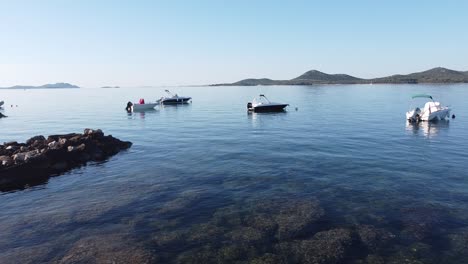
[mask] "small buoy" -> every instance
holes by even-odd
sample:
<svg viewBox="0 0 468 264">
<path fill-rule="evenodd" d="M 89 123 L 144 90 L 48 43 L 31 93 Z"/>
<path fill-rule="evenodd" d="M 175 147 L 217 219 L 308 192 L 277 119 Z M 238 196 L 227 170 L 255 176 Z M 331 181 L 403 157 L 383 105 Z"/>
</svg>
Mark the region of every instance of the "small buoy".
<svg viewBox="0 0 468 264">
<path fill-rule="evenodd" d="M 296 107 L 295 110 L 298 111 L 298 107 Z"/>
<path fill-rule="evenodd" d="M 456 119 L 454 118 L 456 117 L 453 113 L 452 118 L 452 119 Z"/>
</svg>

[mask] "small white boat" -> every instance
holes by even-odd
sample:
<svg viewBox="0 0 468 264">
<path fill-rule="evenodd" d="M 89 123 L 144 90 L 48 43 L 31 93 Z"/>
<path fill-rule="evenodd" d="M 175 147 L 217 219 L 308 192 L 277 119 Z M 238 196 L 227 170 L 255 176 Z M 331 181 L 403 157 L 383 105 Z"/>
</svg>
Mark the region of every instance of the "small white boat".
<svg viewBox="0 0 468 264">
<path fill-rule="evenodd" d="M 176 94 L 172 94 L 169 90 L 165 90 L 165 91 L 168 95 L 168 97 L 161 97 L 157 102 L 161 103 L 162 104 L 184 104 L 189 103 L 192 98 L 190 97 L 179 96 Z"/>
<path fill-rule="evenodd" d="M 262 94 L 260 94 L 258 98 L 253 99 L 253 101 L 248 103 L 247 106 L 248 111 L 257 112 L 280 112 L 285 110 L 285 109 L 289 104 L 270 102 L 266 96 Z"/>
<path fill-rule="evenodd" d="M 427 98 L 431 101 L 426 102 L 422 110 L 418 107 L 411 107 L 409 111 L 406 113 L 406 117 L 409 122 L 430 121 L 442 120 L 450 116 L 451 109 L 447 106 L 443 106 L 438 102 L 434 101 L 432 95 L 422 94 L 412 96 L 412 99 L 421 98 Z"/>
<path fill-rule="evenodd" d="M 153 110 L 159 103 L 152 102 L 146 103 L 143 101 L 141 99 L 139 103 L 136 103 L 128 102 L 126 108 L 124 109 L 128 112 L 141 111 L 149 110 Z"/>
</svg>

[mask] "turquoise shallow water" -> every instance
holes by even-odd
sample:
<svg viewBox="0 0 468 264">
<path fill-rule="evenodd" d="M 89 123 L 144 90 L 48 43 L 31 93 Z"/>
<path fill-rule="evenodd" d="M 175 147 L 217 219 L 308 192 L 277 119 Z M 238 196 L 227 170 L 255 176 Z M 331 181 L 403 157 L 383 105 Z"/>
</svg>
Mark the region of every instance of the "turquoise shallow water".
<svg viewBox="0 0 468 264">
<path fill-rule="evenodd" d="M 106 259 L 109 255 L 133 262 L 148 256 L 155 262 L 192 262 L 186 256 L 200 256 L 220 262 L 249 262 L 268 253 L 293 262 L 294 257 L 281 256 L 278 246 L 281 242 L 301 241 L 313 236 L 315 232 L 339 228 L 354 230 L 365 224 L 381 228 L 392 234 L 392 242 L 376 252 L 368 249 L 354 248 L 351 257 L 338 260 L 345 263 L 371 263 L 368 256 L 377 256 L 389 263 L 398 263 L 399 258 L 429 263 L 450 263 L 468 257 L 461 244 L 468 236 L 468 158 L 466 134 L 468 126 L 467 85 L 332 85 L 324 86 L 228 87 L 180 87 L 171 89 L 179 94 L 193 97 L 193 103 L 185 106 L 169 106 L 152 111 L 128 115 L 124 110 L 127 101 L 141 98 L 150 101 L 163 95 L 164 88 L 81 89 L 59 90 L 0 90 L 0 100 L 7 101 L 3 113 L 9 117 L 0 120 L 0 141 L 26 141 L 30 136 L 77 132 L 89 127 L 102 129 L 105 133 L 135 143 L 130 150 L 122 152 L 105 162 L 91 164 L 50 179 L 47 183 L 21 190 L 0 194 L 0 263 L 68 262 L 78 256 Z M 325 213 L 315 231 L 308 230 L 285 240 L 276 235 L 254 243 L 243 228 L 251 228 L 245 219 L 258 213 L 256 205 L 269 201 L 279 206 L 265 212 L 273 218 L 283 210 L 280 204 L 311 200 L 318 203 Z M 452 106 L 456 119 L 432 124 L 408 125 L 403 117 L 410 103 L 410 96 L 416 93 L 428 93 L 441 102 Z M 265 114 L 246 114 L 246 103 L 260 93 L 265 93 L 271 100 L 290 103 L 287 113 Z M 81 244 L 94 245 L 92 250 L 76 253 Z M 220 219 L 236 219 L 240 219 L 237 224 Z M 226 249 L 226 244 L 237 244 L 241 246 Z M 236 232 L 244 234 L 240 242 Z M 202 234 L 209 238 L 197 240 Z"/>
</svg>

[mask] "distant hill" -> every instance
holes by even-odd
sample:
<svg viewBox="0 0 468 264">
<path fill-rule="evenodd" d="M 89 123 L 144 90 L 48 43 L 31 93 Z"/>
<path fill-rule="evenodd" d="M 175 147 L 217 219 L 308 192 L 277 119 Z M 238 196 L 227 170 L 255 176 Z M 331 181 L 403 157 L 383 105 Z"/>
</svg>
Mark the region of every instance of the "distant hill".
<svg viewBox="0 0 468 264">
<path fill-rule="evenodd" d="M 387 77 L 373 79 L 374 83 L 468 83 L 468 73 L 466 72 L 452 70 L 440 67 L 438 67 L 425 71 L 416 73 L 412 73 L 407 75 L 395 75 Z"/>
<path fill-rule="evenodd" d="M 264 78 L 260 79 L 248 79 L 242 80 L 238 82 L 232 84 L 232 85 L 245 86 L 265 85 L 277 85 L 280 81 L 268 79 L 267 78 Z"/>
<path fill-rule="evenodd" d="M 365 79 L 352 76 L 345 74 L 329 74 L 314 70 L 309 71 L 295 78 L 288 80 L 257 79 L 246 79 L 234 83 L 222 84 L 214 84 L 214 86 L 221 86 L 225 85 L 230 86 L 244 86 L 267 85 L 303 85 L 326 84 L 356 84 L 379 83 L 402 84 L 407 83 L 411 84 L 424 83 L 468 83 L 468 71 L 465 72 L 452 70 L 440 67 L 438 67 L 426 71 L 408 74 L 406 75 L 394 75 L 385 77 L 370 79 Z"/>
<path fill-rule="evenodd" d="M 357 83 L 362 81 L 363 79 L 344 74 L 327 74 L 316 70 L 312 70 L 305 73 L 300 76 L 289 81 L 289 82 L 296 83 L 325 83 L 323 84 L 332 83 Z"/>
<path fill-rule="evenodd" d="M 81 88 L 78 86 L 67 83 L 56 83 L 54 84 L 47 84 L 39 86 L 32 86 L 18 85 L 10 87 L 6 87 L 2 89 L 70 89 Z"/>
</svg>

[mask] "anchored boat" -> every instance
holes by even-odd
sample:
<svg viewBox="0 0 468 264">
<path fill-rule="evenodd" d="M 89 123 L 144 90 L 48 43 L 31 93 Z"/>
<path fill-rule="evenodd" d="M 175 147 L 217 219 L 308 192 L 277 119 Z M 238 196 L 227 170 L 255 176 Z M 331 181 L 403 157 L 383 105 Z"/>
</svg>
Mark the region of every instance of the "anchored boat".
<svg viewBox="0 0 468 264">
<path fill-rule="evenodd" d="M 140 99 L 139 103 L 136 103 L 128 102 L 126 108 L 125 108 L 127 112 L 141 111 L 150 110 L 154 109 L 159 103 L 158 102 L 154 103 L 154 102 L 145 103 L 144 99 Z"/>
<path fill-rule="evenodd" d="M 258 98 L 255 98 L 251 103 L 250 101 L 247 105 L 248 111 L 257 112 L 280 112 L 285 110 L 285 109 L 289 104 L 270 102 L 266 96 L 262 94 L 260 94 Z"/>
<path fill-rule="evenodd" d="M 190 97 L 179 96 L 176 94 L 172 94 L 169 90 L 165 90 L 165 92 L 169 95 L 166 97 L 161 97 L 157 102 L 161 103 L 162 104 L 184 104 L 189 103 L 192 98 Z"/>
<path fill-rule="evenodd" d="M 406 117 L 409 122 L 429 121 L 442 120 L 450 116 L 451 109 L 447 106 L 443 106 L 438 102 L 434 101 L 432 95 L 422 94 L 412 96 L 412 100 L 419 98 L 426 98 L 431 100 L 425 103 L 423 109 L 417 107 L 413 107 L 406 113 Z"/>
</svg>

